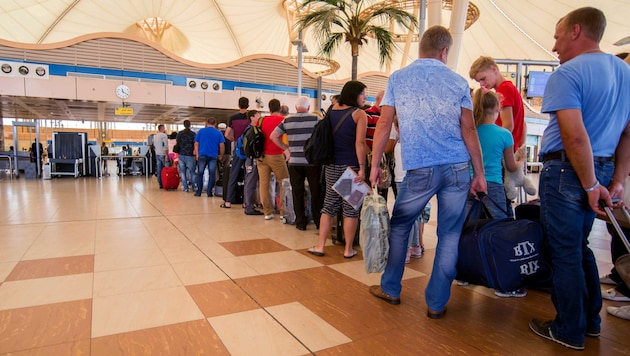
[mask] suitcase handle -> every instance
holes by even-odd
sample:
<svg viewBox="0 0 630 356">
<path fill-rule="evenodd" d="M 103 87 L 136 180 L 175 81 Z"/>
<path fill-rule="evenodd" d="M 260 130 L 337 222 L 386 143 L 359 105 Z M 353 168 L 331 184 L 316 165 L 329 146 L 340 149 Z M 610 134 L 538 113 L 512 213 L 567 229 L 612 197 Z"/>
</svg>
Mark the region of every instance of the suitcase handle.
<svg viewBox="0 0 630 356">
<path fill-rule="evenodd" d="M 630 251 L 630 244 L 622 229 L 613 213 L 611 208 L 607 206 L 603 200 L 600 200 L 599 203 L 600 205 L 606 213 L 611 223 L 614 227 L 618 234 L 621 240 L 624 244 L 629 253 Z M 625 206 L 620 206 L 626 218 L 630 222 L 630 214 Z"/>
</svg>

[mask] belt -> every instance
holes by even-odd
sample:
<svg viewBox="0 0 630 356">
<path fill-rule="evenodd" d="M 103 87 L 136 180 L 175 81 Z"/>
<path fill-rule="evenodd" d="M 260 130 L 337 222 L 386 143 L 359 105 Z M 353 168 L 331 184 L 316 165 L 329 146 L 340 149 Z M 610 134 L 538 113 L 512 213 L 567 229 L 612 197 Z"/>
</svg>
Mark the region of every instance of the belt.
<svg viewBox="0 0 630 356">
<path fill-rule="evenodd" d="M 542 157 L 542 161 L 545 162 L 551 160 L 560 160 L 564 162 L 569 162 L 567 155 L 566 157 L 566 152 L 563 150 L 558 150 L 560 151 L 556 151 L 545 154 Z M 602 157 L 594 156 L 593 159 L 594 162 L 599 163 L 609 162 L 612 161 L 612 157 Z"/>
</svg>

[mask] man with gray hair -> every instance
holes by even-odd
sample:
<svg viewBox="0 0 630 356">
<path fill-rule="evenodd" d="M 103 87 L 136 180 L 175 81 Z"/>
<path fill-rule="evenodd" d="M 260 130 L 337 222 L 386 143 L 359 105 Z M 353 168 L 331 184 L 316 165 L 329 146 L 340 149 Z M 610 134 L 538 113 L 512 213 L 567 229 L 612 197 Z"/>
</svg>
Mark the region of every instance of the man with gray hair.
<svg viewBox="0 0 630 356">
<path fill-rule="evenodd" d="M 321 166 L 309 164 L 305 157 L 303 149 L 305 141 L 311 137 L 314 127 L 318 120 L 318 116 L 309 112 L 310 106 L 308 97 L 302 96 L 298 98 L 296 105 L 297 114 L 292 114 L 285 118 L 283 122 L 279 124 L 271 134 L 270 139 L 277 145 L 284 150 L 288 150 L 290 154 L 288 165 L 288 170 L 292 188 L 293 202 L 296 218 L 296 228 L 300 230 L 305 230 L 308 222 L 305 212 L 305 204 L 304 200 L 305 192 L 305 179 L 308 180 L 309 188 L 311 195 L 311 200 L 314 224 L 319 228 L 319 222 L 321 214 L 322 203 L 321 189 L 320 184 Z M 282 137 L 286 132 L 288 140 L 288 146 L 282 142 Z"/>
</svg>

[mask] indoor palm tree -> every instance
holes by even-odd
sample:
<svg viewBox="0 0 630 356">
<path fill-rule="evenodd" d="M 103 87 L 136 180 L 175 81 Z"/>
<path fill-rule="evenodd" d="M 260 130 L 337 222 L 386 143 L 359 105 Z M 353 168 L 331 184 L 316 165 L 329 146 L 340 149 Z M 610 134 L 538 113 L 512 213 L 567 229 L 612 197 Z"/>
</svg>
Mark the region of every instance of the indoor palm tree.
<svg viewBox="0 0 630 356">
<path fill-rule="evenodd" d="M 352 53 L 352 80 L 357 80 L 357 63 L 359 52 L 359 47 L 368 42 L 368 37 L 372 37 L 377 42 L 381 66 L 391 59 L 394 46 L 393 33 L 388 26 L 393 22 L 409 30 L 417 26 L 417 19 L 394 0 L 384 1 L 370 6 L 370 2 L 363 0 L 304 0 L 300 8 L 304 12 L 299 17 L 295 25 L 298 31 L 313 27 L 315 37 L 321 45 L 320 53 L 329 58 L 338 45 L 344 40 L 350 44 Z M 312 11 L 305 11 L 311 7 Z"/>
</svg>

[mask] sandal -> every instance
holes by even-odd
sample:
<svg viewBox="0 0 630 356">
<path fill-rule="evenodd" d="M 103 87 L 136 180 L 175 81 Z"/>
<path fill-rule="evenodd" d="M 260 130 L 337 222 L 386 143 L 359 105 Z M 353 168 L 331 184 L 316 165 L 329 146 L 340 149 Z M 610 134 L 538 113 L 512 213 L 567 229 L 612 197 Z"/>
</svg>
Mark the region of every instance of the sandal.
<svg viewBox="0 0 630 356">
<path fill-rule="evenodd" d="M 324 252 L 322 252 L 315 250 L 315 247 L 313 247 L 309 249 L 308 248 L 307 253 L 320 257 L 321 257 L 325 255 Z"/>
<path fill-rule="evenodd" d="M 220 206 L 220 208 L 224 208 L 228 209 L 232 207 L 230 206 L 232 205 L 228 206 L 224 203 L 223 202 Z"/>
</svg>

